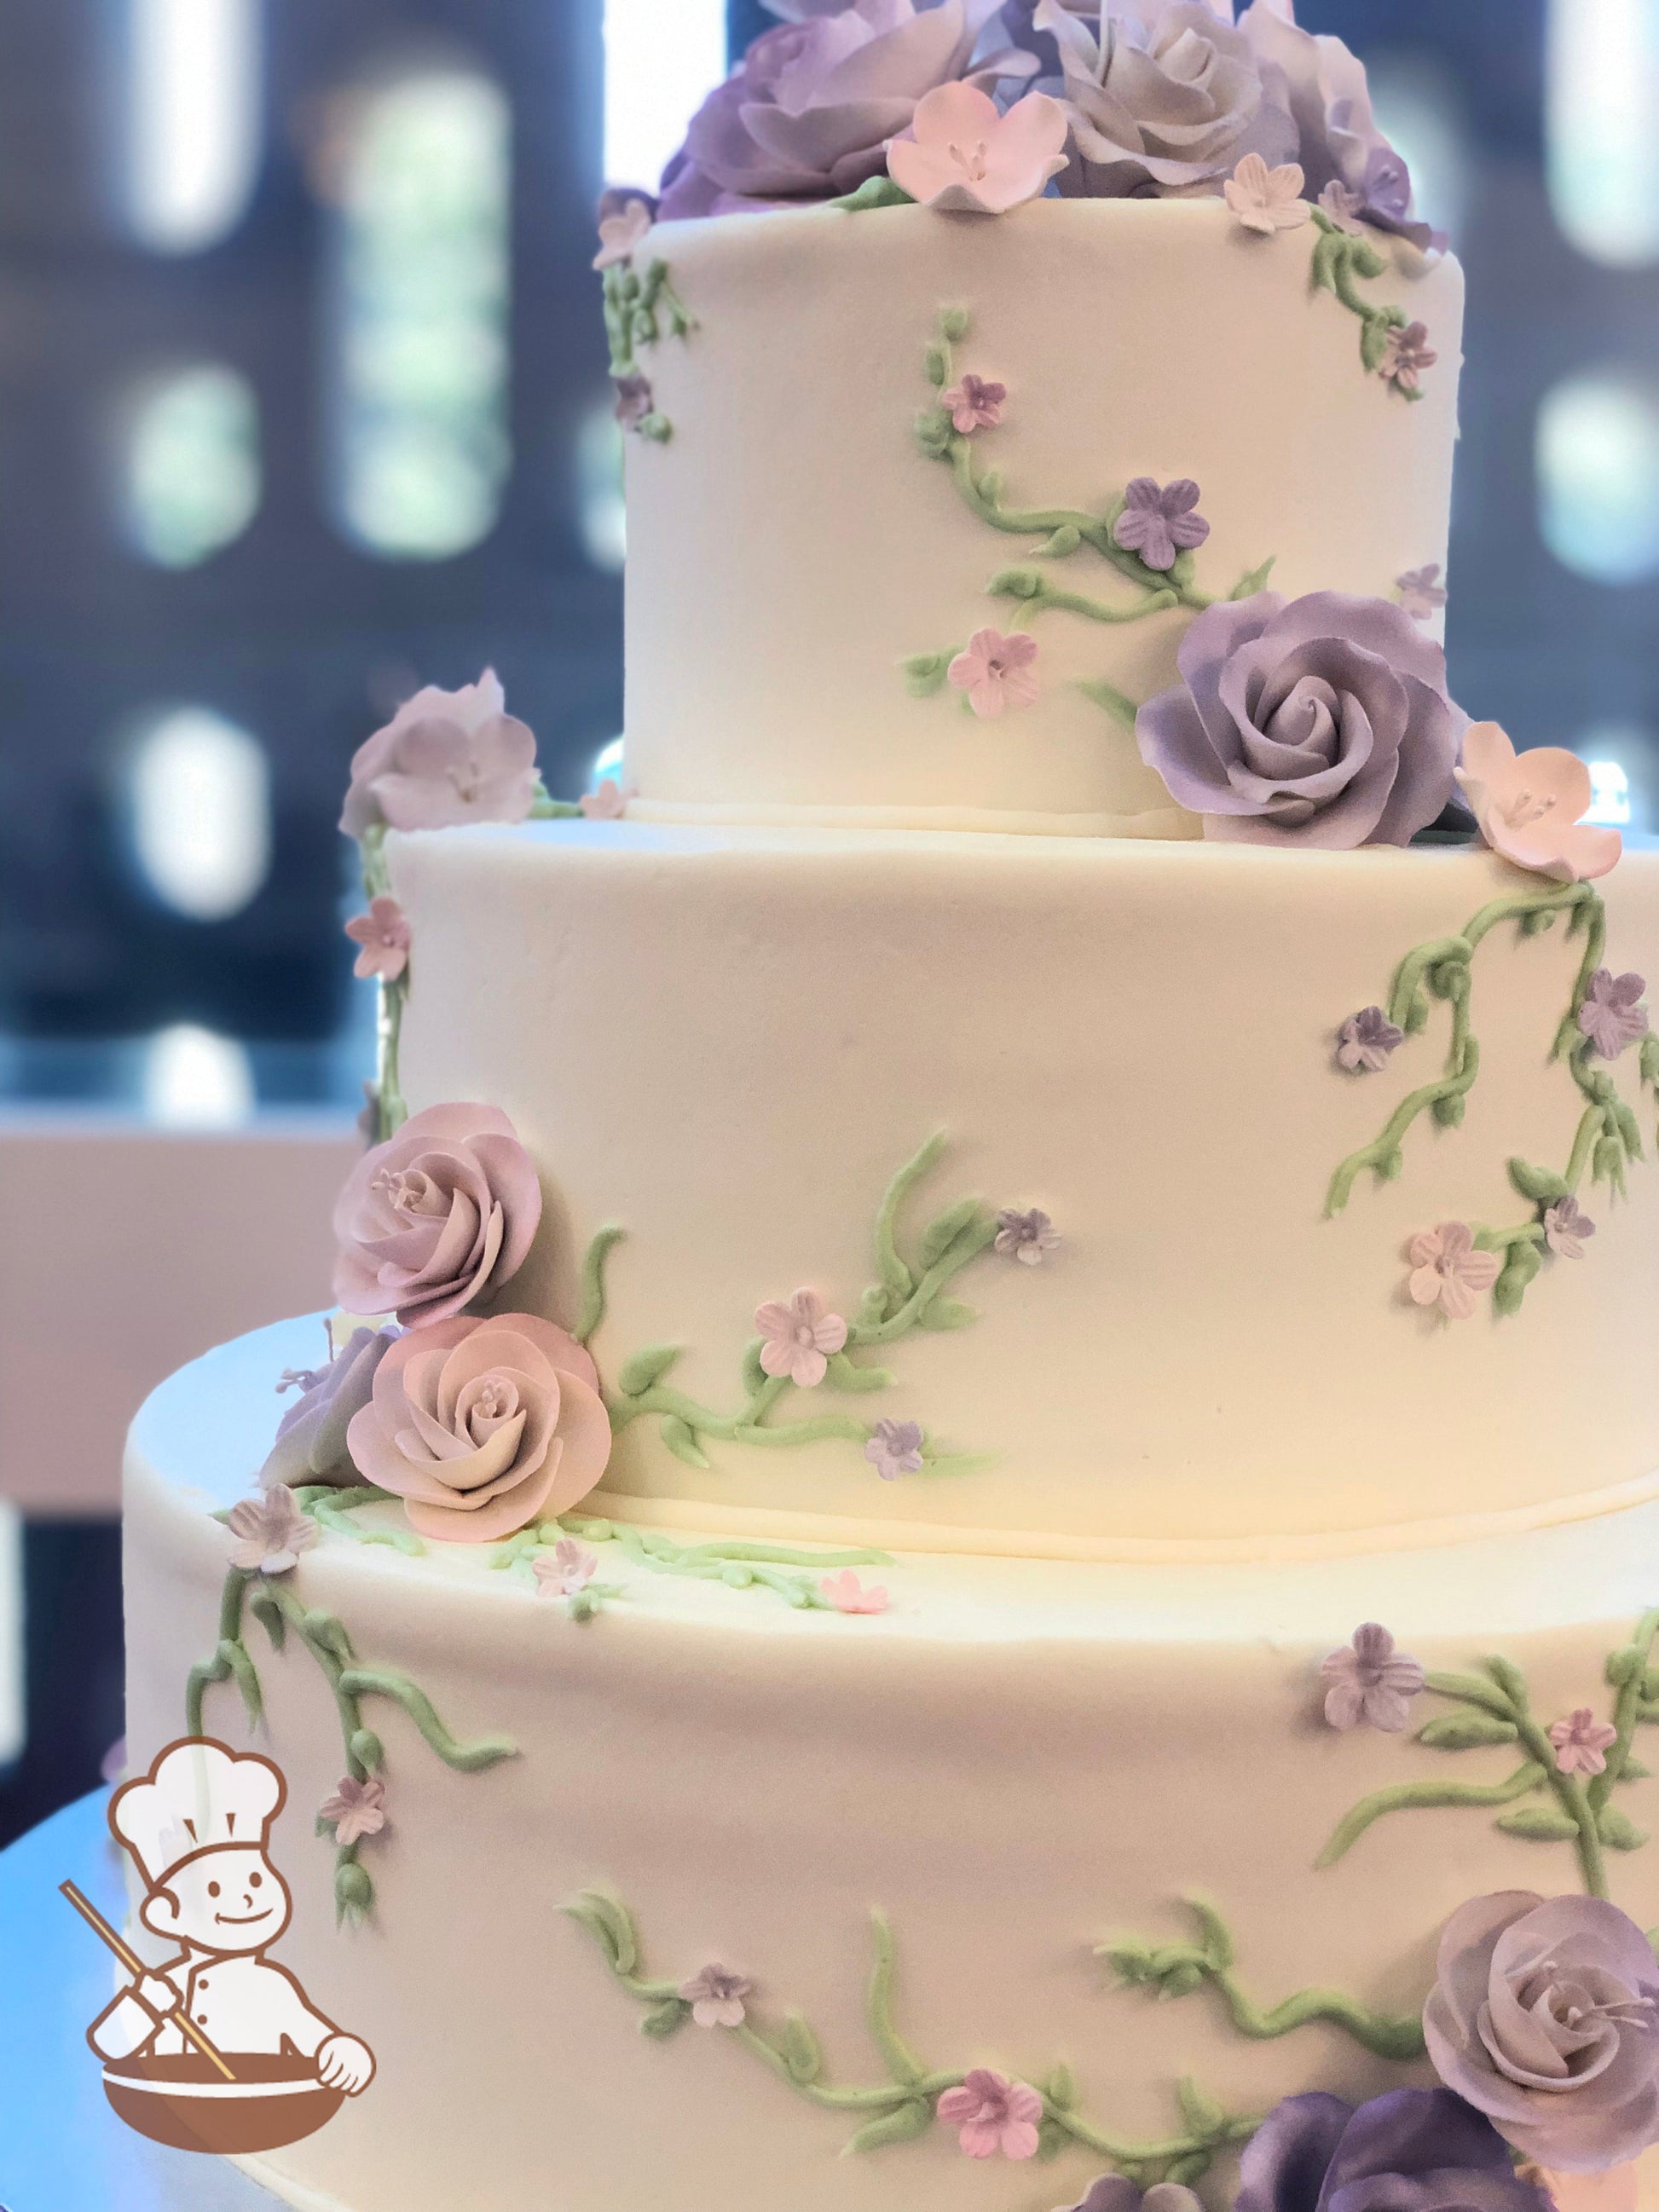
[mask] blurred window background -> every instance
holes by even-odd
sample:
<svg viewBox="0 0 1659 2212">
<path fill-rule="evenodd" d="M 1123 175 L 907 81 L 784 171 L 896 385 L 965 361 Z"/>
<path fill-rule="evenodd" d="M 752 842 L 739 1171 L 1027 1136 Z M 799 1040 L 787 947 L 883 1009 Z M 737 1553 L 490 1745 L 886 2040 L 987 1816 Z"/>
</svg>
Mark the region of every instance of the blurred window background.
<svg viewBox="0 0 1659 2212">
<path fill-rule="evenodd" d="M 744 0 L 0 0 L 0 1127 L 109 1117 L 124 1127 L 224 1133 L 308 1119 L 342 1144 L 371 1059 L 373 1007 L 340 933 L 349 852 L 334 826 L 351 750 L 419 682 L 465 683 L 491 662 L 537 735 L 550 787 L 576 790 L 621 728 L 621 465 L 591 258 L 593 200 L 602 180 L 651 182 L 727 57 L 775 19 Z M 1457 695 L 1524 743 L 1566 743 L 1590 761 L 1601 817 L 1649 829 L 1659 790 L 1659 0 L 1298 0 L 1305 25 L 1339 33 L 1369 61 L 1380 119 L 1412 161 L 1425 210 L 1449 229 L 1470 280 L 1449 641 Z M 110 1468 L 74 1486 L 80 1522 L 36 1504 L 21 1544 L 0 1524 L 0 1837 L 87 1778 L 118 1721 L 118 1659 L 77 1638 L 76 1619 L 115 1590 Z"/>
</svg>

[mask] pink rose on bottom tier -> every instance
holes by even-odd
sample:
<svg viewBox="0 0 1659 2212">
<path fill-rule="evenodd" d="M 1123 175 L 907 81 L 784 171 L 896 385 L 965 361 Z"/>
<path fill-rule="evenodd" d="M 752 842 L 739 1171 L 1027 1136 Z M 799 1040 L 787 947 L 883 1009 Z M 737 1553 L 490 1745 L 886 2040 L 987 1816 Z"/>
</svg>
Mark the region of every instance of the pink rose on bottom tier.
<svg viewBox="0 0 1659 2212">
<path fill-rule="evenodd" d="M 348 1437 L 352 1458 L 366 1480 L 403 1498 L 410 1523 L 422 1537 L 476 1544 L 500 1540 L 541 1517 L 573 1508 L 602 1478 L 611 1449 L 611 1431 L 592 1358 L 566 1331 L 532 1316 L 508 1315 L 482 1320 L 456 1318 L 415 1329 L 393 1344 L 377 1368 L 371 1402 L 352 1419 Z"/>
</svg>

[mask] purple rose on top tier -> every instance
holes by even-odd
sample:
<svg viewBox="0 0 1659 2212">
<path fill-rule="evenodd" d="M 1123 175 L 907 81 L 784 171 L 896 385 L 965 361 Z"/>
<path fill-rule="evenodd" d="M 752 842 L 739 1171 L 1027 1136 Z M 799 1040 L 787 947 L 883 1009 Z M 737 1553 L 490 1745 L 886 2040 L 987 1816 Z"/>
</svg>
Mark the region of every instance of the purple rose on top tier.
<svg viewBox="0 0 1659 2212">
<path fill-rule="evenodd" d="M 1007 48 L 975 59 L 981 33 L 997 14 L 1000 0 L 944 0 L 923 8 L 908 0 L 861 0 L 842 9 L 824 0 L 768 0 L 774 13 L 789 19 L 756 40 L 732 76 L 707 99 L 689 125 L 685 143 L 665 172 L 659 219 L 744 211 L 842 196 L 885 171 L 887 143 L 909 128 L 920 99 L 940 84 L 964 80 L 989 94 L 1001 80 L 1034 74 L 1036 58 Z"/>
<path fill-rule="evenodd" d="M 283 1414 L 273 1446 L 258 1478 L 262 1487 L 329 1483 L 345 1486 L 359 1480 L 347 1448 L 347 1430 L 353 1416 L 371 1401 L 374 1373 L 398 1331 L 359 1328 L 322 1371 L 292 1378 L 301 1385 L 301 1396 Z"/>
<path fill-rule="evenodd" d="M 1444 654 L 1395 603 L 1321 591 L 1290 603 L 1266 591 L 1247 599 L 1214 604 L 1194 620 L 1176 653 L 1182 682 L 1142 707 L 1136 726 L 1140 751 L 1180 804 L 1202 817 L 1207 837 L 1341 850 L 1378 842 L 1402 845 L 1437 817 L 1453 790 L 1453 769 L 1468 718 L 1447 696 Z"/>
<path fill-rule="evenodd" d="M 1271 2112 L 1243 2152 L 1235 2212 L 1552 2212 L 1548 2196 L 1516 2175 L 1504 2141 L 1486 2119 L 1444 2088 L 1393 2090 L 1356 2109 L 1335 2095 L 1314 2092 L 1286 2098 Z"/>
<path fill-rule="evenodd" d="M 1429 2057 L 1447 2087 L 1486 2115 L 1511 2146 L 1547 2170 L 1594 2174 L 1631 2161 L 1659 2139 L 1659 1965 L 1643 1930 L 1609 1901 L 1577 1893 L 1550 1899 L 1516 1890 L 1473 1900 L 1453 1915 L 1441 1936 L 1437 1981 L 1423 2014 Z"/>
</svg>

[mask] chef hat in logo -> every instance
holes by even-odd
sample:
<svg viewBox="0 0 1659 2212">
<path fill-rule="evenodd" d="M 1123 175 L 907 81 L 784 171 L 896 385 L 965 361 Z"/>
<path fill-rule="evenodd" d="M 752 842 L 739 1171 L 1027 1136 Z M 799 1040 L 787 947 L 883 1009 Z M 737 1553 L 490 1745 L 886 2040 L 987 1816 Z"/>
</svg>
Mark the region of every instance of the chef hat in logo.
<svg viewBox="0 0 1659 2212">
<path fill-rule="evenodd" d="M 109 1809 L 110 1826 L 140 1867 L 149 1887 L 158 1887 L 181 1863 L 199 1851 L 231 1845 L 264 1845 L 267 1826 L 283 1801 L 286 1789 L 279 1771 L 269 1761 L 257 1754 L 237 1754 L 210 1739 L 187 1739 L 173 1744 L 159 1754 L 147 1777 L 129 1782 L 115 1793 Z"/>
</svg>

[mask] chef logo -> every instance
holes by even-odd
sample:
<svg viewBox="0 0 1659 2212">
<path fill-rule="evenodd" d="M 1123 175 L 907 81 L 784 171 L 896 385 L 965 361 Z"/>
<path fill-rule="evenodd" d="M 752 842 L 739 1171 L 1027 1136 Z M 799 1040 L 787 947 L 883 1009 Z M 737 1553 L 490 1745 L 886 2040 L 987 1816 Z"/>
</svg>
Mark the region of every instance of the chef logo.
<svg viewBox="0 0 1659 2212">
<path fill-rule="evenodd" d="M 160 1965 L 148 1968 L 70 1883 L 61 1887 L 127 1969 L 129 1981 L 88 2031 L 88 2041 L 105 2063 L 106 2094 L 120 2117 L 143 2135 L 185 2149 L 244 2154 L 276 2148 L 312 2134 L 373 2079 L 373 2052 L 314 2008 L 294 1975 L 266 1955 L 290 1923 L 291 1895 L 267 1852 L 268 1828 L 284 1802 L 287 1785 L 274 1763 L 203 1738 L 185 1738 L 165 1747 L 145 1776 L 127 1782 L 112 1795 L 107 1814 L 112 1832 L 137 1869 L 147 1891 L 138 1916 L 146 1929 L 177 1950 Z"/>
</svg>

